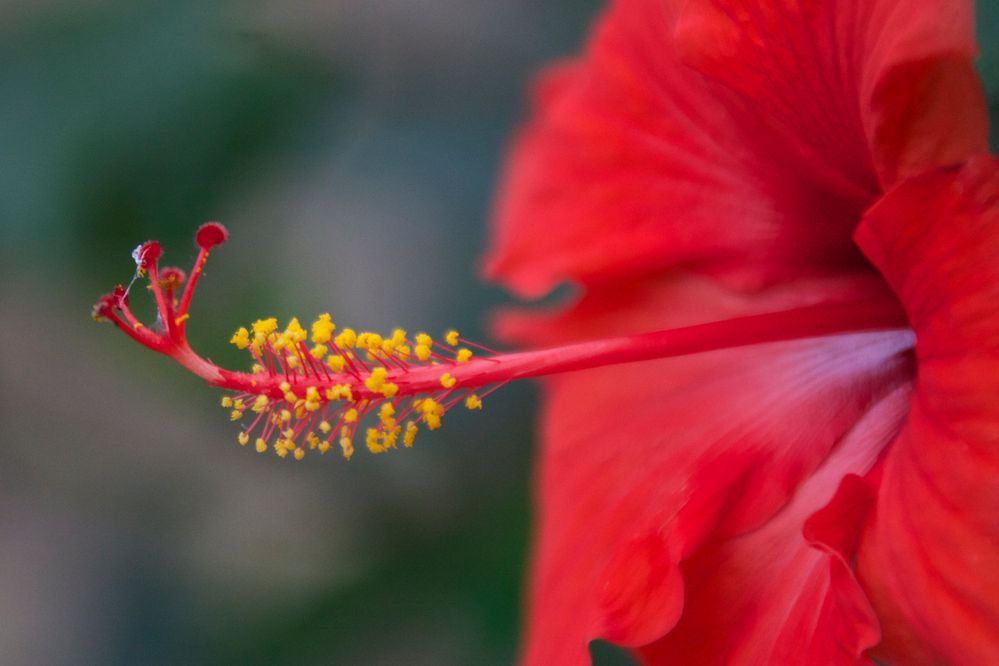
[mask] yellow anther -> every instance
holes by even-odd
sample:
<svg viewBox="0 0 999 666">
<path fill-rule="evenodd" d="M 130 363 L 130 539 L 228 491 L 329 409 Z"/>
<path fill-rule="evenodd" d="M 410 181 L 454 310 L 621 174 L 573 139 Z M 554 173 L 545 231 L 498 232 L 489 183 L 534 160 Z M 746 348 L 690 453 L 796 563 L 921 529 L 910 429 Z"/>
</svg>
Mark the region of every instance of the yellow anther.
<svg viewBox="0 0 999 666">
<path fill-rule="evenodd" d="M 309 432 L 306 437 L 306 441 L 311 449 L 315 449 L 319 443 L 319 438 L 313 432 Z"/>
<path fill-rule="evenodd" d="M 318 444 L 318 451 L 322 454 L 326 454 L 331 447 L 330 441 L 324 440 Z"/>
<path fill-rule="evenodd" d="M 336 327 L 328 313 L 320 314 L 318 319 L 312 323 L 311 328 L 312 334 L 311 339 L 313 343 L 322 344 L 328 343 L 332 336 L 332 334 Z"/>
<path fill-rule="evenodd" d="M 293 428 L 288 428 L 283 431 L 282 430 L 282 435 L 289 441 L 293 438 L 294 432 Z"/>
<path fill-rule="evenodd" d="M 190 318 L 189 312 L 184 314 L 175 318 L 174 322 L 176 326 L 182 325 L 186 320 Z M 239 347 L 241 349 L 245 349 L 248 344 L 248 338 L 247 340 L 247 344 Z M 240 330 L 245 330 L 244 328 Z"/>
<path fill-rule="evenodd" d="M 342 450 L 342 454 L 345 459 L 349 461 L 354 453 L 354 449 L 351 440 L 348 436 L 342 436 L 339 440 L 339 444 Z"/>
<path fill-rule="evenodd" d="M 421 361 L 426 361 L 430 358 L 431 354 L 431 350 L 429 346 L 421 344 L 417 344 L 414 352 L 416 357 Z"/>
<path fill-rule="evenodd" d="M 398 390 L 398 385 L 391 383 L 386 383 L 382 386 L 381 393 L 384 397 L 389 398 L 393 397 L 397 394 Z"/>
<path fill-rule="evenodd" d="M 381 350 L 383 342 L 382 336 L 376 333 L 370 333 L 369 332 L 366 347 L 370 353 L 375 353 Z"/>
<path fill-rule="evenodd" d="M 295 407 L 295 418 L 299 419 L 303 419 L 306 414 L 305 401 L 299 401 Z"/>
<path fill-rule="evenodd" d="M 267 449 L 267 442 L 262 438 L 257 438 L 255 442 L 255 448 L 256 452 L 261 453 L 265 453 Z"/>
<path fill-rule="evenodd" d="M 291 343 L 297 343 L 306 339 L 306 331 L 301 326 L 297 318 L 293 317 L 289 322 L 284 332 L 285 340 Z M 294 349 L 295 344 L 289 345 Z"/>
<path fill-rule="evenodd" d="M 297 462 L 303 459 L 305 455 L 305 449 L 299 447 L 294 450 L 294 457 Z"/>
<path fill-rule="evenodd" d="M 366 445 L 369 451 L 374 454 L 378 454 L 384 452 L 385 448 L 379 441 L 381 438 L 381 434 L 379 430 L 375 428 L 368 428 L 366 432 Z"/>
<path fill-rule="evenodd" d="M 418 427 L 414 421 L 407 421 L 405 433 L 403 437 L 404 446 L 408 448 L 412 447 L 415 440 L 416 435 L 418 431 Z"/>
<path fill-rule="evenodd" d="M 394 421 L 392 426 L 386 426 L 387 430 L 383 434 L 383 448 L 395 448 L 397 440 L 401 430 L 401 427 L 395 426 Z"/>
<path fill-rule="evenodd" d="M 223 396 L 221 399 L 221 406 L 224 408 L 231 408 L 233 405 L 233 399 L 229 396 Z"/>
<path fill-rule="evenodd" d="M 269 403 L 269 398 L 265 395 L 258 395 L 255 399 L 253 404 L 251 408 L 255 413 L 261 413 L 266 410 Z"/>
<path fill-rule="evenodd" d="M 344 370 L 346 363 L 346 359 L 341 355 L 332 355 L 327 358 L 327 365 L 335 372 L 341 372 Z"/>
<path fill-rule="evenodd" d="M 289 355 L 286 357 L 286 361 L 289 367 L 293 369 L 298 369 L 301 365 L 298 356 Z"/>
<path fill-rule="evenodd" d="M 240 445 L 246 445 L 249 441 L 249 434 L 245 432 L 239 432 L 237 439 Z"/>
<path fill-rule="evenodd" d="M 455 385 L 457 380 L 449 373 L 444 373 L 440 378 L 440 384 L 445 388 L 451 388 Z"/>
<path fill-rule="evenodd" d="M 305 401 L 304 407 L 306 411 L 313 412 L 317 411 L 321 407 L 321 403 L 312 401 Z"/>
<path fill-rule="evenodd" d="M 286 409 L 282 409 L 280 413 L 280 422 L 290 422 L 292 415 L 290 411 Z"/>
<path fill-rule="evenodd" d="M 243 412 L 239 410 L 233 409 L 230 414 L 230 420 L 233 421 L 239 420 L 243 416 Z"/>
<path fill-rule="evenodd" d="M 275 444 L 275 452 L 279 457 L 284 458 L 288 455 L 288 449 L 282 445 L 279 449 Z"/>
<path fill-rule="evenodd" d="M 418 333 L 415 337 L 415 341 L 418 346 L 432 347 L 432 337 L 425 333 Z"/>
<path fill-rule="evenodd" d="M 343 421 L 346 423 L 352 423 L 357 421 L 358 417 L 358 413 L 356 409 L 352 408 L 346 411 L 343 416 Z"/>
<path fill-rule="evenodd" d="M 406 330 L 399 328 L 393 330 L 391 339 L 393 343 L 397 346 L 405 344 L 406 340 Z"/>
<path fill-rule="evenodd" d="M 319 402 L 321 399 L 320 395 L 316 387 L 311 386 L 306 389 L 306 401 Z"/>
<path fill-rule="evenodd" d="M 297 395 L 291 391 L 286 391 L 283 396 L 286 401 L 290 403 L 295 403 L 298 399 Z"/>
<path fill-rule="evenodd" d="M 430 430 L 434 430 L 440 427 L 441 423 L 441 417 L 444 412 L 444 407 L 431 398 L 425 398 L 420 403 L 419 410 L 423 415 L 423 419 Z"/>
<path fill-rule="evenodd" d="M 456 356 L 456 361 L 459 363 L 464 363 L 468 361 L 473 355 L 472 351 L 466 348 L 462 348 L 457 351 Z"/>
<path fill-rule="evenodd" d="M 445 334 L 445 339 L 448 345 L 453 346 L 457 346 L 459 342 L 459 331 L 452 329 Z"/>
<path fill-rule="evenodd" d="M 291 385 L 286 381 L 280 383 L 278 387 L 281 392 L 284 393 L 290 391 Z"/>
<path fill-rule="evenodd" d="M 482 401 L 477 395 L 473 394 L 466 398 L 465 403 L 466 408 L 470 410 L 477 409 L 481 410 L 482 406 Z"/>
<path fill-rule="evenodd" d="M 389 355 L 393 353 L 395 349 L 396 345 L 395 341 L 391 339 L 383 339 L 381 346 L 381 350 L 385 355 Z"/>
<path fill-rule="evenodd" d="M 383 386 L 387 375 L 387 370 L 383 367 L 378 367 L 373 370 L 365 380 L 365 386 L 370 390 L 374 392 L 379 392 Z"/>
<path fill-rule="evenodd" d="M 357 341 L 357 336 L 354 330 L 350 328 L 345 328 L 335 337 L 335 344 L 339 347 L 343 349 L 353 348 Z"/>
<path fill-rule="evenodd" d="M 379 410 L 379 417 L 382 418 L 393 416 L 396 412 L 393 405 L 390 403 L 384 403 Z"/>
<path fill-rule="evenodd" d="M 396 355 L 402 360 L 407 360 L 412 352 L 410 346 L 404 344 L 396 346 Z"/>
<path fill-rule="evenodd" d="M 311 356 L 318 360 L 324 357 L 328 351 L 328 347 L 324 344 L 317 344 L 310 349 Z"/>
<path fill-rule="evenodd" d="M 233 401 L 233 405 L 234 409 L 239 410 L 245 410 L 245 405 L 243 400 L 241 399 L 236 399 Z"/>
<path fill-rule="evenodd" d="M 332 427 L 328 421 L 324 420 L 319 423 L 318 428 L 323 434 L 327 434 L 331 431 Z"/>
<path fill-rule="evenodd" d="M 353 400 L 351 391 L 349 385 L 336 385 L 325 390 L 325 395 L 328 400 L 336 400 L 341 399 L 349 401 Z"/>
<path fill-rule="evenodd" d="M 252 329 L 255 335 L 265 336 L 273 332 L 277 329 L 278 325 L 277 319 L 274 317 L 255 321 L 252 325 Z"/>
</svg>

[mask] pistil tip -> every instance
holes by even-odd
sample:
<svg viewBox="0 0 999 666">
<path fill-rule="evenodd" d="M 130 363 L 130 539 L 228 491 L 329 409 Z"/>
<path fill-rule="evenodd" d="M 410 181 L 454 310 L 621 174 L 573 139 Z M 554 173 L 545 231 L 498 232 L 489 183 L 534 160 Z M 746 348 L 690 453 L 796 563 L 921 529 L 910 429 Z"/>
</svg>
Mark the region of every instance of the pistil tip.
<svg viewBox="0 0 999 666">
<path fill-rule="evenodd" d="M 162 248 L 159 242 L 151 240 L 141 244 L 134 249 L 132 255 L 141 276 L 144 275 L 145 271 L 157 261 L 162 254 Z"/>
<path fill-rule="evenodd" d="M 221 224 L 217 222 L 208 222 L 200 226 L 195 235 L 195 239 L 198 246 L 204 250 L 209 250 L 213 247 L 223 244 L 228 238 L 228 233 L 225 227 Z"/>
</svg>

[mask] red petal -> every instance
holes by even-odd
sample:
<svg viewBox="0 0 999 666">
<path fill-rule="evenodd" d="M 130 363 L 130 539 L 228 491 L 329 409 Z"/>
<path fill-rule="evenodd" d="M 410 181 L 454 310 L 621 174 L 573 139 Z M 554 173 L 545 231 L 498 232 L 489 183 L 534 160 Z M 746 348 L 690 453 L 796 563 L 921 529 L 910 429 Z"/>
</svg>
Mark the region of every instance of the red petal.
<svg viewBox="0 0 999 666">
<path fill-rule="evenodd" d="M 857 571 L 882 621 L 884 641 L 874 654 L 893 663 L 999 664 L 999 337 L 999 162 L 990 157 L 976 159 L 959 171 L 938 171 L 910 181 L 893 191 L 869 213 L 858 232 L 858 241 L 900 295 L 917 335 L 918 380 L 908 421 L 886 460 L 875 511 L 861 539 Z"/>
<path fill-rule="evenodd" d="M 966 53 L 901 64 L 890 70 L 873 93 L 871 107 L 874 156 L 882 182 L 891 185 L 905 178 L 920 174 L 930 166 L 958 164 L 970 156 L 987 150 L 988 122 L 983 89 L 971 62 Z"/>
<path fill-rule="evenodd" d="M 774 651 L 792 633 L 802 633 L 820 652 L 832 641 L 845 641 L 843 650 L 856 654 L 877 635 L 848 571 L 836 572 L 827 553 L 809 547 L 800 534 L 804 518 L 828 501 L 841 474 L 865 472 L 887 438 L 894 434 L 899 402 L 888 396 L 908 379 L 908 363 L 902 352 L 912 342 L 907 335 L 883 333 L 798 341 L 575 373 L 548 380 L 538 492 L 540 505 L 525 657 L 528 664 L 576 663 L 585 660 L 587 641 L 601 637 L 632 647 L 647 644 L 688 623 L 698 631 L 729 632 L 732 641 L 716 643 L 712 658 Z M 705 281 L 633 281 L 626 293 L 596 291 L 571 312 L 555 318 L 545 330 L 575 337 L 669 327 L 798 304 L 872 288 L 864 282 L 807 282 L 748 299 Z M 795 490 L 819 468 L 835 448 L 838 462 L 830 462 L 787 504 Z M 839 633 L 827 636 L 811 626 L 816 617 Z M 872 408 L 871 430 L 853 427 Z"/>
<path fill-rule="evenodd" d="M 936 165 L 956 163 L 987 148 L 987 115 L 981 88 L 974 71 L 974 3 L 969 0 L 755 0 L 692 0 L 681 17 L 676 40 L 684 61 L 742 94 L 817 163 L 825 165 L 862 184 L 871 178 L 871 144 L 880 181 L 890 187 L 900 177 L 916 174 Z"/>
<path fill-rule="evenodd" d="M 881 186 L 939 164 L 952 164 L 986 147 L 986 108 L 973 70 L 972 3 L 968 0 L 764 0 L 752 3 L 735 0 L 618 0 L 600 21 L 585 56 L 549 71 L 535 93 L 535 116 L 517 139 L 501 189 L 485 273 L 525 296 L 539 296 L 561 281 L 593 282 L 680 265 L 726 279 L 732 284 L 753 286 L 850 264 L 857 258 L 849 235 Z"/>
<path fill-rule="evenodd" d="M 865 188 L 834 176 L 835 183 L 816 183 L 794 146 L 776 136 L 738 96 L 708 81 L 675 59 L 673 37 L 679 2 L 624 0 L 616 3 L 600 22 L 586 56 L 549 71 L 535 91 L 536 116 L 518 137 L 501 190 L 486 273 L 524 295 L 538 296 L 564 280 L 598 281 L 614 276 L 639 274 L 682 263 L 740 283 L 756 284 L 852 262 L 858 258 L 848 235 L 874 192 L 873 177 Z"/>
</svg>

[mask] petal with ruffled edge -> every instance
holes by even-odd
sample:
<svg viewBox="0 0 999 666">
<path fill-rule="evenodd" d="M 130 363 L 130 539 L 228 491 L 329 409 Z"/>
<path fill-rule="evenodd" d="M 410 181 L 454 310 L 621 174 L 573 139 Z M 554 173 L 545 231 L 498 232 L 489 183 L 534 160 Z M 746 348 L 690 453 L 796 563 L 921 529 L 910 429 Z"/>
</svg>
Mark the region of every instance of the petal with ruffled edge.
<svg viewBox="0 0 999 666">
<path fill-rule="evenodd" d="M 789 504 L 759 528 L 747 534 L 707 544 L 682 565 L 689 593 L 681 620 L 665 638 L 638 650 L 645 663 L 714 665 L 801 664 L 845 665 L 870 663 L 863 654 L 880 640 L 879 624 L 841 549 L 814 546 L 801 532 L 806 519 L 829 502 L 841 481 L 870 471 L 886 443 L 895 436 L 908 410 L 911 387 L 905 384 L 885 394 L 866 411 L 848 431 L 820 468 L 799 487 Z M 826 525 L 828 531 L 820 536 L 840 540 L 857 531 L 852 525 L 864 516 L 862 504 L 859 513 L 838 512 L 836 525 Z"/>
<path fill-rule="evenodd" d="M 982 156 L 960 170 L 932 172 L 901 185 L 869 212 L 857 233 L 858 242 L 891 283 L 907 311 L 917 337 L 918 378 L 908 421 L 887 457 L 874 511 L 860 540 L 857 571 L 883 624 L 884 641 L 873 654 L 894 663 L 999 664 L 999 160 Z"/>
<path fill-rule="evenodd" d="M 787 634 L 802 631 L 818 650 L 833 640 L 843 640 L 845 653 L 869 646 L 878 631 L 849 577 L 830 589 L 833 570 L 828 555 L 808 546 L 800 534 L 804 518 L 829 500 L 839 474 L 865 473 L 881 447 L 894 433 L 900 415 L 897 394 L 910 381 L 909 333 L 877 333 L 790 342 L 605 368 L 555 377 L 547 381 L 537 493 L 539 509 L 524 658 L 530 664 L 585 663 L 587 642 L 598 637 L 635 648 L 660 639 L 676 625 L 711 617 L 714 632 L 728 632 L 732 640 L 713 646 L 715 660 L 734 655 L 777 654 Z M 545 323 L 507 322 L 505 328 L 532 332 L 535 343 L 593 336 L 597 333 L 651 330 L 816 302 L 869 294 L 879 286 L 864 278 L 800 282 L 748 298 L 699 278 L 631 281 L 627 292 L 592 290 L 575 308 Z M 825 600 L 823 613 L 844 621 L 815 623 L 817 600 Z M 850 636 L 819 636 L 829 625 Z M 777 574 L 786 575 L 783 583 L 767 584 Z M 712 584 L 703 566 L 720 576 Z"/>
</svg>

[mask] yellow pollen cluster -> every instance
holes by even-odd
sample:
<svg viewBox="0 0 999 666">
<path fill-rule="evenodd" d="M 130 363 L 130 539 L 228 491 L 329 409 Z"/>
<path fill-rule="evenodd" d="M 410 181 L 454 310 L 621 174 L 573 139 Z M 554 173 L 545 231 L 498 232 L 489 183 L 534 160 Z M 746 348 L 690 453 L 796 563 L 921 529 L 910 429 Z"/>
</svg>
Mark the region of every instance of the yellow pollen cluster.
<svg viewBox="0 0 999 666">
<path fill-rule="evenodd" d="M 236 330 L 229 341 L 240 350 L 247 350 L 252 358 L 252 375 L 243 382 L 251 387 L 248 392 L 223 397 L 221 403 L 233 421 L 241 421 L 247 412 L 252 412 L 236 437 L 240 445 L 247 446 L 252 438 L 256 452 L 274 451 L 281 458 L 303 459 L 307 451 L 326 453 L 336 445 L 348 461 L 354 454 L 354 438 L 363 427 L 365 449 L 378 455 L 396 447 L 400 439 L 406 448 L 412 447 L 421 424 L 431 431 L 440 428 L 445 411 L 462 402 L 467 409 L 482 409 L 482 400 L 464 387 L 475 385 L 464 366 L 474 356 L 469 349 L 457 346 L 462 342 L 457 330 L 445 332 L 442 345 L 425 332 L 409 337 L 405 329 L 394 328 L 389 335 L 337 327 L 328 313 L 322 314 L 306 328 L 294 317 L 282 331 L 276 318 L 264 318 Z M 407 377 L 411 368 L 435 368 L 428 381 L 425 371 L 417 389 Z"/>
<path fill-rule="evenodd" d="M 327 313 L 321 315 L 311 326 L 312 335 L 310 340 L 318 345 L 323 345 L 329 342 L 337 326 L 331 320 L 331 316 Z"/>
<path fill-rule="evenodd" d="M 378 393 L 387 398 L 393 397 L 398 391 L 398 386 L 393 383 L 385 381 L 387 377 L 387 371 L 385 367 L 377 367 L 372 370 L 369 375 L 364 381 L 365 386 L 373 392 Z"/>
</svg>

